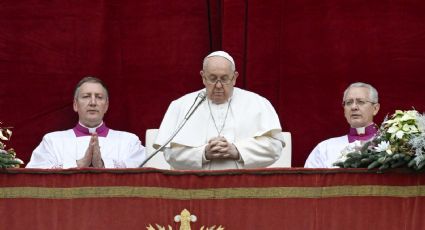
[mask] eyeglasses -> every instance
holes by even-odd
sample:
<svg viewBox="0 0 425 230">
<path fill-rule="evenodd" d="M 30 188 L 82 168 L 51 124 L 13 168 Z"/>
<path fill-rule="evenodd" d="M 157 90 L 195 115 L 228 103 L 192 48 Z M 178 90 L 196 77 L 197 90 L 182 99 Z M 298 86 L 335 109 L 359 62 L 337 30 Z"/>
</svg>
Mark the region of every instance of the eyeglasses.
<svg viewBox="0 0 425 230">
<path fill-rule="evenodd" d="M 364 99 L 349 99 L 342 102 L 343 107 L 344 106 L 349 107 L 353 105 L 354 103 L 359 106 L 363 106 L 367 103 L 376 104 L 376 102 L 369 101 Z"/>
<path fill-rule="evenodd" d="M 204 78 L 208 84 L 213 85 L 217 84 L 217 82 L 219 82 L 223 85 L 227 85 L 231 83 L 233 81 L 234 77 L 235 76 L 231 77 L 232 78 L 226 76 L 226 77 L 221 78 L 215 77 L 204 77 Z"/>
</svg>

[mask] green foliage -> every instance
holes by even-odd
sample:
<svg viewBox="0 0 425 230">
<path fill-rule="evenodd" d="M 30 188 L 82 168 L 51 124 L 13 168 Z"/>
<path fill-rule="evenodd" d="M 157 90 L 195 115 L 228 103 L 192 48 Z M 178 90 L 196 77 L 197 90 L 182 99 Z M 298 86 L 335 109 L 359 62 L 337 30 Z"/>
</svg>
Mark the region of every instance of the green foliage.
<svg viewBox="0 0 425 230">
<path fill-rule="evenodd" d="M 13 148 L 7 149 L 6 151 L 6 145 L 1 141 L 0 142 L 0 168 L 10 168 L 19 167 L 20 164 L 23 164 L 23 161 L 18 158 L 16 158 L 16 154 Z M 10 138 L 12 133 L 9 128 L 6 128 L 0 127 L 0 140 L 9 140 Z"/>
<path fill-rule="evenodd" d="M 415 110 L 403 111 L 397 110 L 389 120 L 385 119 L 381 126 L 377 135 L 370 141 L 365 143 L 359 148 L 352 152 L 342 153 L 342 160 L 335 163 L 334 165 L 344 168 L 364 168 L 373 169 L 377 168 L 381 171 L 391 168 L 407 167 L 416 170 L 420 170 L 424 168 L 425 164 L 425 119 L 424 115 L 420 114 Z"/>
</svg>

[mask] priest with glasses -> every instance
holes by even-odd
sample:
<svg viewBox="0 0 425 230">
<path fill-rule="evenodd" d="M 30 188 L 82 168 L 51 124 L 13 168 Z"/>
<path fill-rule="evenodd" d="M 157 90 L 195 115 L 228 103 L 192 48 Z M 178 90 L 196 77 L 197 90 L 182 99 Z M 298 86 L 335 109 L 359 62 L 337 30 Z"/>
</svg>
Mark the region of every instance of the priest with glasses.
<svg viewBox="0 0 425 230">
<path fill-rule="evenodd" d="M 344 110 L 345 117 L 350 127 L 347 134 L 342 136 L 332 138 L 325 140 L 320 143 L 313 149 L 305 163 L 305 168 L 330 168 L 335 167 L 334 163 L 342 157 L 342 152 L 351 152 L 350 149 L 361 146 L 365 142 L 371 140 L 377 134 L 378 126 L 373 122 L 374 117 L 378 112 L 380 108 L 380 105 L 378 101 L 378 92 L 372 85 L 360 82 L 356 82 L 351 84 L 344 92 L 342 105 Z"/>
<path fill-rule="evenodd" d="M 227 53 L 223 51 L 216 51 L 205 57 L 203 61 L 203 67 L 200 73 L 205 89 L 187 94 L 171 103 L 163 119 L 154 147 L 159 148 L 167 141 L 184 119 L 187 113 L 200 93 L 205 92 L 207 99 L 202 102 L 180 131 L 165 148 L 163 152 L 166 160 L 174 169 L 195 170 L 204 169 L 208 170 L 225 169 L 260 168 L 273 164 L 280 156 L 284 143 L 281 127 L 278 116 L 270 102 L 258 94 L 234 87 L 238 76 L 233 58 Z"/>
</svg>

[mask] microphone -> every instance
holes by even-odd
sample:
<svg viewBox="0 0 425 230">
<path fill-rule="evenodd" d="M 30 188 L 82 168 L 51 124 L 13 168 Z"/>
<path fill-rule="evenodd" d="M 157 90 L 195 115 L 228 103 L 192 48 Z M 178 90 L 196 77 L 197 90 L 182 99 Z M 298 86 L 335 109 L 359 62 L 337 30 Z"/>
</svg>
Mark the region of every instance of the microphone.
<svg viewBox="0 0 425 230">
<path fill-rule="evenodd" d="M 206 94 L 205 91 L 201 91 L 196 97 L 194 102 L 185 116 L 184 120 L 188 120 L 200 105 L 206 98 Z M 196 102 L 196 101 L 198 101 L 197 105 Z M 199 98 L 199 102 L 198 100 Z M 195 105 L 196 103 L 196 107 Z"/>
<path fill-rule="evenodd" d="M 203 102 L 204 102 L 207 96 L 205 91 L 201 91 L 197 96 L 186 114 L 184 118 L 176 129 L 173 133 L 167 140 L 166 142 L 157 149 L 148 157 L 140 164 L 139 168 L 143 167 L 145 164 L 159 152 L 163 150 L 171 141 L 178 133 L 184 126 L 188 120 L 202 103 Z"/>
</svg>

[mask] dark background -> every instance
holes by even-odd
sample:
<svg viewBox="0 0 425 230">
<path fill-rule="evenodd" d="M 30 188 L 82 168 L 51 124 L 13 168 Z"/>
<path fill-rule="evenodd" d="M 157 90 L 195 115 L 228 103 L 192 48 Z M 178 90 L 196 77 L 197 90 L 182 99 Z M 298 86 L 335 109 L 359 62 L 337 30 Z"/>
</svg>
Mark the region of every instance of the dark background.
<svg viewBox="0 0 425 230">
<path fill-rule="evenodd" d="M 138 135 L 143 142 L 146 129 L 158 127 L 170 102 L 184 94 L 203 87 L 199 73 L 203 57 L 212 51 L 224 49 L 233 56 L 240 75 L 236 86 L 261 94 L 270 100 L 278 113 L 284 130 L 292 133 L 293 147 L 292 166 L 302 166 L 309 153 L 319 141 L 346 133 L 348 128 L 341 104 L 343 90 L 352 82 L 363 81 L 373 84 L 380 93 L 381 110 L 376 119 L 379 124 L 386 114 L 391 114 L 396 109 L 416 109 L 424 112 L 425 34 L 425 2 L 404 0 L 271 0 L 265 1 L 187 0 L 183 1 L 163 0 L 68 0 L 6 0 L 0 2 L 0 118 L 4 126 L 13 126 L 13 136 L 7 147 L 14 147 L 20 158 L 27 162 L 33 149 L 38 145 L 45 133 L 74 127 L 78 117 L 72 110 L 73 87 L 84 75 L 95 75 L 104 80 L 109 87 L 111 97 L 110 109 L 105 118 L 107 125 L 114 129 L 130 131 Z"/>
</svg>

